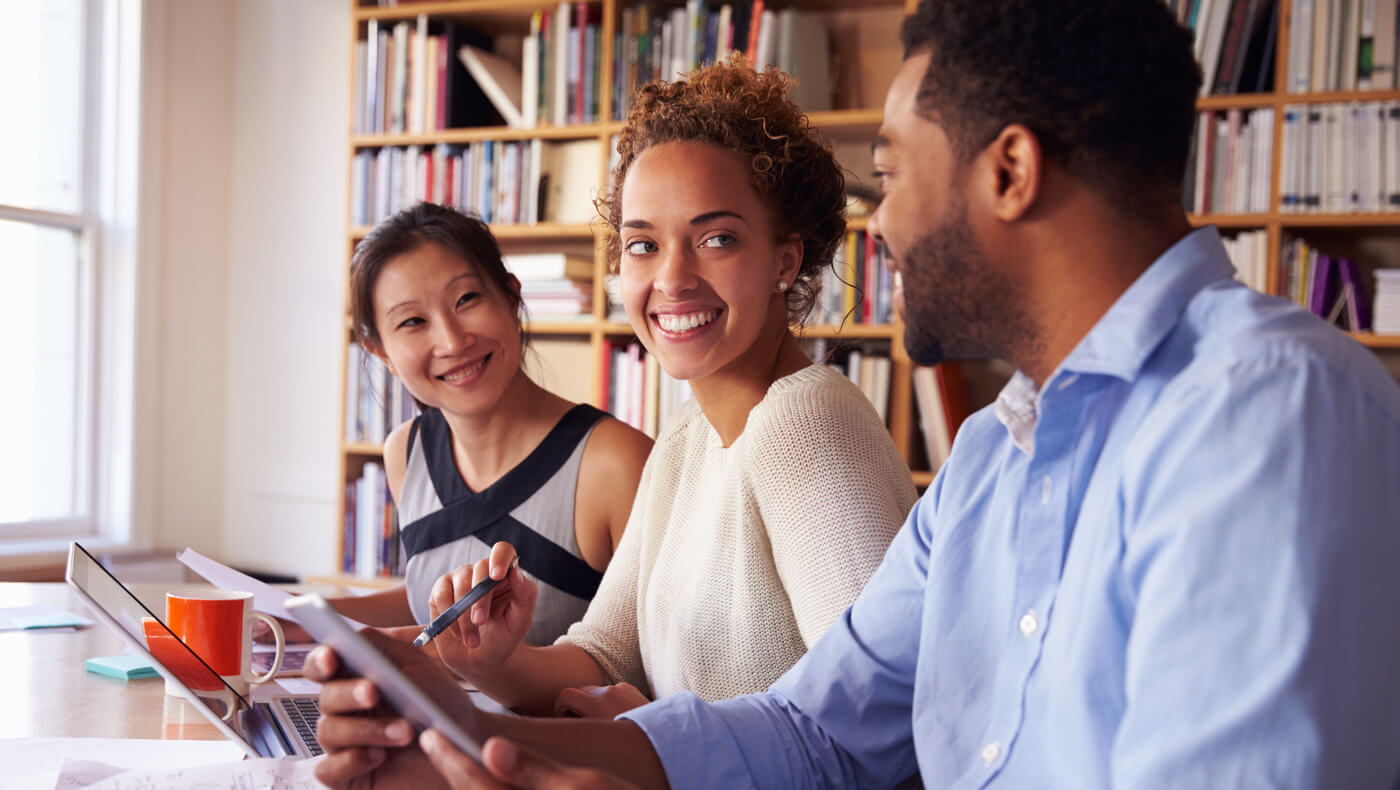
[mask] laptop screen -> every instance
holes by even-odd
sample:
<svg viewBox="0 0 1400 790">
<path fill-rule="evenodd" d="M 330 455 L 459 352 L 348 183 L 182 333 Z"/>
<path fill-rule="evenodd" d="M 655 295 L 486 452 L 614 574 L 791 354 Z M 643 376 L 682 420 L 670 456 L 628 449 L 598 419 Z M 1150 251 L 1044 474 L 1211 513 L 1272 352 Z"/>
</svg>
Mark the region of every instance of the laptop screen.
<svg viewBox="0 0 1400 790">
<path fill-rule="evenodd" d="M 74 542 L 70 553 L 68 573 L 69 582 L 87 596 L 89 600 L 130 636 L 135 643 L 144 647 L 153 659 L 174 676 L 216 716 L 241 735 L 245 717 L 241 714 L 249 709 L 248 701 L 227 684 L 192 650 L 176 637 L 158 616 L 148 608 L 104 567 L 82 546 Z"/>
</svg>

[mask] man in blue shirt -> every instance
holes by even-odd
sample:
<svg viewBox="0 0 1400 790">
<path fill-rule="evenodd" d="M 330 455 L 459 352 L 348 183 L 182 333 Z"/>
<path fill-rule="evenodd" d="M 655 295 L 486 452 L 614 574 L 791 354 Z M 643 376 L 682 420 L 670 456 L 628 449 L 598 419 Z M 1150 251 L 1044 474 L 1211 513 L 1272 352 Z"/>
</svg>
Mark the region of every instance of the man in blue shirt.
<svg viewBox="0 0 1400 790">
<path fill-rule="evenodd" d="M 516 743 L 489 743 L 484 770 L 427 733 L 425 752 L 452 786 L 613 786 L 622 780 L 676 787 L 892 786 L 918 771 L 926 787 L 951 788 L 1387 788 L 1400 778 L 1400 390 L 1363 347 L 1294 306 L 1238 284 L 1214 227 L 1191 229 L 1178 203 L 1200 81 L 1189 35 L 1158 0 L 924 0 L 904 28 L 906 59 L 890 90 L 874 155 L 884 199 L 869 228 L 886 242 L 900 276 L 909 355 L 926 364 L 947 357 L 1000 357 L 1019 368 L 994 405 L 967 420 L 948 460 L 854 606 L 769 692 L 709 705 L 685 693 L 633 710 L 614 722 L 535 722 L 487 717 L 463 703 L 412 654 L 384 644 L 481 735 L 505 734 Z M 327 684 L 322 734 L 333 754 L 318 775 L 335 785 L 374 768 L 389 783 L 427 767 L 418 755 L 381 748 L 412 742 L 407 728 L 386 735 L 385 720 L 350 716 L 375 700 L 366 681 Z M 328 678 L 335 660 L 322 653 L 313 672 Z"/>
</svg>

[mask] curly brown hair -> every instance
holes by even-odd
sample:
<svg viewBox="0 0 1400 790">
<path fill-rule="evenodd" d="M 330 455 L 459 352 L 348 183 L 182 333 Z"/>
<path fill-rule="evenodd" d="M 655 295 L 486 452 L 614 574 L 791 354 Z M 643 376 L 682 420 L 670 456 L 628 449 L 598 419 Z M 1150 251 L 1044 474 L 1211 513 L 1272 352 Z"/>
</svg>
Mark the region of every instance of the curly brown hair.
<svg viewBox="0 0 1400 790">
<path fill-rule="evenodd" d="M 672 82 L 654 81 L 640 88 L 616 145 L 620 156 L 612 172 L 611 187 L 597 205 L 610 231 L 607 250 L 612 267 L 620 260 L 621 191 L 627 175 L 635 160 L 649 148 L 669 142 L 704 142 L 741 153 L 751 158 L 751 186 L 770 208 L 780 242 L 796 234 L 804 244 L 798 276 L 786 294 L 789 321 L 798 325 L 805 321 L 815 303 L 822 269 L 830 265 L 845 232 L 845 178 L 829 146 L 811 126 L 807 117 L 789 97 L 793 80 L 774 68 L 756 73 L 739 54 L 724 62 L 698 68 L 683 79 Z"/>
</svg>

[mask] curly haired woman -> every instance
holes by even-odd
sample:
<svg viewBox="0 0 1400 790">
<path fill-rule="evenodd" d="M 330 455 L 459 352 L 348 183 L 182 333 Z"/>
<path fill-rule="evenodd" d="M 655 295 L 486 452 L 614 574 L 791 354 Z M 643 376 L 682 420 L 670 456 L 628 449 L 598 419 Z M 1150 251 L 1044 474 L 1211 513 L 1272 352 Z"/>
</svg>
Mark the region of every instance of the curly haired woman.
<svg viewBox="0 0 1400 790">
<path fill-rule="evenodd" d="M 851 382 L 804 356 L 789 328 L 807 318 L 821 277 L 844 233 L 844 178 L 835 158 L 788 96 L 790 81 L 778 71 L 756 72 L 738 61 L 698 69 L 685 80 L 643 86 L 621 134 L 612 190 L 602 201 L 628 317 L 638 337 L 669 375 L 689 381 L 696 398 L 660 436 L 646 465 L 624 537 L 583 619 L 550 647 L 522 643 L 535 602 L 536 586 L 514 571 L 474 611 L 434 642 L 445 662 L 499 702 L 522 711 L 610 717 L 650 699 L 688 690 L 710 701 L 764 689 L 801 657 L 860 593 L 916 498 L 910 476 L 874 408 Z M 498 543 L 490 558 L 439 579 L 429 605 L 435 616 L 484 577 L 505 578 L 514 548 Z"/>
</svg>

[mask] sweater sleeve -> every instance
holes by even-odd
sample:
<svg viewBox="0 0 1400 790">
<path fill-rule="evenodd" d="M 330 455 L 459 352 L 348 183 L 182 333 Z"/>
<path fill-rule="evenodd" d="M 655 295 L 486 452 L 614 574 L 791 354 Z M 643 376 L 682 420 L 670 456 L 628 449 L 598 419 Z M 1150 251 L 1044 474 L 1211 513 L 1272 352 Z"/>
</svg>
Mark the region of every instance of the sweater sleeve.
<svg viewBox="0 0 1400 790">
<path fill-rule="evenodd" d="M 585 650 L 598 665 L 609 684 L 630 683 L 649 697 L 653 696 L 648 684 L 640 651 L 637 620 L 641 557 L 647 497 L 654 474 L 654 456 L 645 465 L 625 531 L 582 620 L 572 625 L 555 644 L 573 644 Z"/>
<path fill-rule="evenodd" d="M 771 546 L 775 568 L 789 599 L 803 640 L 809 649 L 856 598 L 881 562 L 917 497 L 908 469 L 869 400 L 846 380 L 832 377 L 818 386 L 794 389 L 776 402 L 758 427 L 752 458 L 755 492 Z"/>
</svg>

